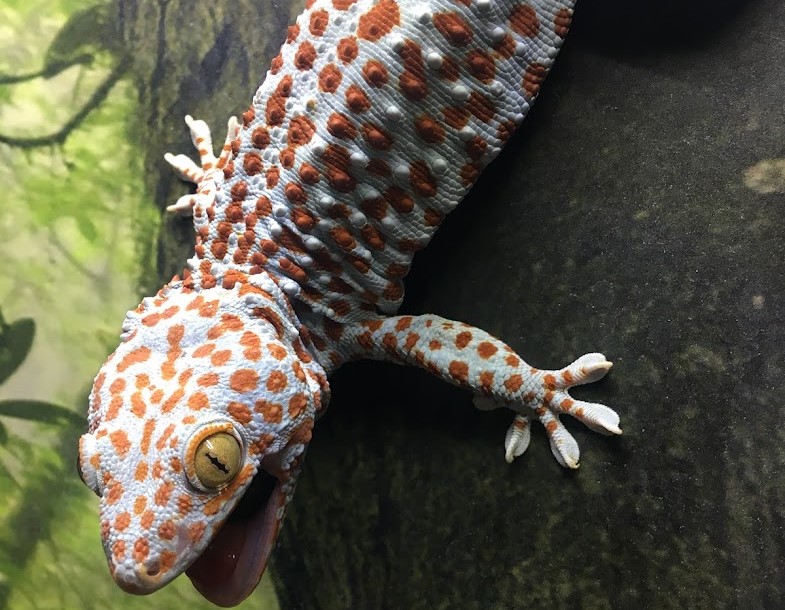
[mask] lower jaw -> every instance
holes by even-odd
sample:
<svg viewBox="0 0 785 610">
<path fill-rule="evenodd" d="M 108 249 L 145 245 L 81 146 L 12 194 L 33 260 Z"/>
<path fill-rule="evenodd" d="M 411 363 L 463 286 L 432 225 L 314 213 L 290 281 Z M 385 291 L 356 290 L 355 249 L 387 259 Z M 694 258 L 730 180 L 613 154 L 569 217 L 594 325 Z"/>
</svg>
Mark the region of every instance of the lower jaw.
<svg viewBox="0 0 785 610">
<path fill-rule="evenodd" d="M 261 469 L 233 511 L 202 554 L 186 571 L 194 586 L 206 599 L 219 606 L 230 607 L 239 604 L 252 592 L 260 580 L 277 537 L 279 526 L 277 515 L 278 509 L 282 504 L 281 483 Z"/>
</svg>

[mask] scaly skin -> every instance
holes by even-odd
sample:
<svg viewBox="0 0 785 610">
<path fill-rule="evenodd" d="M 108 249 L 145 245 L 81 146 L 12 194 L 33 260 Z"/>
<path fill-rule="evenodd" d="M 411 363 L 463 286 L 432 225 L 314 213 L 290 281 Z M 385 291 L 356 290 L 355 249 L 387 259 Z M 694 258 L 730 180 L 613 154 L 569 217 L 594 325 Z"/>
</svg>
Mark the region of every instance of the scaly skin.
<svg viewBox="0 0 785 610">
<path fill-rule="evenodd" d="M 555 456 L 564 467 L 578 467 L 579 447 L 558 419 L 567 412 L 598 432 L 620 434 L 618 415 L 606 406 L 570 399 L 568 388 L 601 378 L 611 366 L 601 354 L 589 354 L 557 372 L 534 369 L 502 342 L 477 328 L 431 316 L 393 316 L 403 297 L 402 281 L 417 250 L 425 246 L 444 216 L 453 209 L 524 118 L 566 34 L 572 12 L 572 1 L 456 0 L 310 0 L 240 123 L 230 120 L 223 152 L 216 159 L 206 124 L 186 118 L 201 159 L 200 167 L 182 155 L 166 157 L 181 176 L 197 185 L 196 194 L 182 198 L 170 210 L 193 214 L 198 243 L 184 273 L 127 315 L 121 344 L 99 372 L 90 398 L 89 429 L 80 442 L 80 473 L 101 499 L 101 533 L 112 576 L 128 592 L 149 594 L 187 569 L 196 587 L 214 603 L 232 606 L 248 596 L 261 577 L 293 490 L 316 417 L 329 402 L 328 374 L 350 359 L 367 358 L 416 365 L 474 393 L 478 408 L 509 407 L 516 415 L 504 441 L 507 461 L 523 453 L 529 442 L 529 418 L 532 414 L 544 424 Z M 242 509 L 227 519 L 244 495 L 252 510 Z"/>
</svg>

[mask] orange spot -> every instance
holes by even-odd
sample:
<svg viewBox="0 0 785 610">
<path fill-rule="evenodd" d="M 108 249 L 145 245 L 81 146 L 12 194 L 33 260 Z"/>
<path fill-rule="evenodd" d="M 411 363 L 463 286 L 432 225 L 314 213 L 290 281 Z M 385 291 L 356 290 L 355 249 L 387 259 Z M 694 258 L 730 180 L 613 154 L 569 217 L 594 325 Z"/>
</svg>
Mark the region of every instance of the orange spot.
<svg viewBox="0 0 785 610">
<path fill-rule="evenodd" d="M 276 343 L 267 343 L 267 349 L 270 353 L 271 356 L 277 360 L 283 360 L 286 356 L 287 352 L 285 347 Z"/>
<path fill-rule="evenodd" d="M 171 423 L 166 427 L 156 443 L 156 447 L 160 452 L 165 447 L 166 443 L 176 428 L 175 424 Z"/>
<path fill-rule="evenodd" d="M 172 520 L 166 520 L 159 526 L 158 533 L 159 537 L 164 540 L 169 540 L 173 539 L 176 534 L 176 526 Z"/>
<path fill-rule="evenodd" d="M 111 480 L 108 485 L 108 492 L 106 498 L 107 504 L 113 504 L 120 500 L 122 496 L 124 489 L 121 483 L 115 480 Z"/>
<path fill-rule="evenodd" d="M 403 47 L 399 53 L 403 61 L 404 69 L 399 78 L 399 86 L 401 90 L 407 98 L 413 101 L 418 101 L 425 97 L 428 91 L 424 61 L 422 57 L 422 49 L 418 44 L 411 40 L 407 39 Z"/>
<path fill-rule="evenodd" d="M 190 512 L 192 505 L 192 501 L 190 496 L 184 494 L 177 497 L 177 508 L 179 516 L 183 516 Z"/>
<path fill-rule="evenodd" d="M 404 344 L 404 349 L 407 351 L 411 351 L 418 341 L 419 341 L 420 337 L 417 333 L 409 333 L 406 340 Z"/>
<path fill-rule="evenodd" d="M 110 440 L 115 450 L 120 457 L 124 457 L 130 449 L 131 445 L 126 432 L 123 430 L 116 430 L 109 435 Z"/>
<path fill-rule="evenodd" d="M 518 368 L 520 365 L 520 359 L 516 356 L 511 354 L 505 357 L 505 363 L 509 366 L 513 368 Z"/>
<path fill-rule="evenodd" d="M 166 413 L 174 409 L 177 405 L 182 399 L 184 395 L 184 391 L 182 388 L 178 388 L 165 400 L 161 407 L 162 412 Z"/>
<path fill-rule="evenodd" d="M 143 529 L 149 529 L 153 522 L 155 518 L 155 514 L 152 510 L 148 509 L 143 514 L 140 520 L 140 524 Z"/>
<path fill-rule="evenodd" d="M 141 442 L 140 447 L 142 454 L 146 454 L 148 452 L 154 430 L 156 425 L 155 419 L 151 418 L 145 422 L 143 430 Z"/>
<path fill-rule="evenodd" d="M 455 343 L 456 347 L 462 349 L 467 346 L 470 342 L 472 338 L 471 332 L 465 331 L 460 333 L 456 336 Z"/>
<path fill-rule="evenodd" d="M 407 329 L 411 326 L 412 320 L 412 316 L 401 316 L 396 323 L 395 328 L 396 331 L 401 332 Z"/>
<path fill-rule="evenodd" d="M 197 384 L 202 387 L 208 387 L 216 385 L 219 383 L 219 377 L 217 373 L 207 373 L 197 378 Z"/>
<path fill-rule="evenodd" d="M 142 397 L 141 392 L 134 392 L 131 398 L 131 412 L 138 417 L 144 417 L 146 410 L 146 405 Z"/>
<path fill-rule="evenodd" d="M 490 392 L 494 376 L 494 373 L 489 371 L 483 371 L 480 375 L 479 379 L 481 387 L 487 392 Z"/>
<path fill-rule="evenodd" d="M 288 412 L 289 412 L 289 416 L 293 419 L 297 418 L 305 409 L 307 405 L 307 399 L 304 394 L 298 393 L 293 396 L 289 401 Z"/>
<path fill-rule="evenodd" d="M 334 93 L 338 88 L 342 80 L 342 73 L 338 67 L 333 64 L 328 64 L 320 71 L 319 78 L 319 87 L 323 92 Z"/>
<path fill-rule="evenodd" d="M 482 341 L 477 347 L 477 351 L 481 358 L 487 359 L 493 356 L 498 350 L 496 346 L 491 343 L 487 341 Z"/>
<path fill-rule="evenodd" d="M 154 501 L 156 505 L 160 506 L 164 506 L 168 503 L 172 493 L 174 489 L 174 484 L 169 481 L 165 481 L 156 491 L 154 497 Z"/>
<path fill-rule="evenodd" d="M 122 372 L 131 366 L 145 361 L 150 357 L 151 351 L 148 347 L 140 347 L 129 352 L 121 361 L 117 366 L 117 371 Z"/>
<path fill-rule="evenodd" d="M 448 371 L 451 377 L 457 381 L 461 383 L 465 383 L 468 378 L 468 370 L 469 372 L 468 364 L 462 361 L 454 360 L 450 362 L 448 367 Z"/>
<path fill-rule="evenodd" d="M 119 562 L 124 558 L 126 550 L 125 548 L 125 544 L 123 540 L 119 540 L 114 543 L 112 549 L 112 553 L 115 560 Z"/>
<path fill-rule="evenodd" d="M 241 369 L 231 374 L 229 386 L 235 391 L 239 393 L 245 393 L 254 390 L 257 386 L 259 380 L 259 376 L 254 370 L 248 369 Z"/>
<path fill-rule="evenodd" d="M 161 573 L 164 573 L 170 570 L 176 564 L 177 560 L 177 554 L 171 551 L 166 551 L 166 550 L 161 553 L 160 557 L 159 568 Z"/>
<path fill-rule="evenodd" d="M 282 420 L 282 406 L 279 404 L 264 400 L 258 400 L 254 406 L 254 410 L 262 415 L 265 421 L 271 423 L 280 423 Z"/>
<path fill-rule="evenodd" d="M 522 387 L 523 383 L 523 377 L 519 374 L 514 374 L 507 378 L 504 382 L 504 386 L 508 391 L 513 393 L 518 391 Z"/>
<path fill-rule="evenodd" d="M 135 542 L 133 554 L 134 560 L 140 563 L 144 561 L 149 554 L 149 545 L 148 541 L 144 538 L 139 537 Z"/>
<path fill-rule="evenodd" d="M 211 363 L 215 366 L 221 366 L 227 363 L 230 359 L 232 354 L 230 350 L 220 350 L 213 353 L 211 357 Z"/>
<path fill-rule="evenodd" d="M 410 165 L 410 174 L 409 178 L 412 188 L 421 195 L 428 197 L 436 196 L 437 190 L 436 179 L 432 174 L 429 167 L 425 161 L 417 160 Z"/>
<path fill-rule="evenodd" d="M 533 38 L 537 36 L 539 29 L 539 22 L 536 11 L 529 4 L 521 4 L 514 7 L 510 13 L 509 17 L 510 25 L 515 32 L 526 37 Z"/>
<path fill-rule="evenodd" d="M 359 51 L 357 42 L 354 37 L 348 37 L 340 40 L 337 46 L 338 56 L 342 62 L 347 64 L 353 61 L 357 56 Z"/>
<path fill-rule="evenodd" d="M 373 42 L 377 41 L 392 31 L 394 27 L 400 24 L 400 13 L 398 5 L 395 0 L 380 0 L 378 3 L 360 17 L 357 32 L 358 37 Z"/>
<path fill-rule="evenodd" d="M 146 480 L 148 473 L 148 464 L 144 461 L 140 461 L 137 465 L 134 476 L 135 480 L 140 482 Z"/>
<path fill-rule="evenodd" d="M 436 28 L 448 42 L 456 46 L 464 46 L 471 42 L 473 35 L 471 27 L 459 14 L 452 12 L 444 12 L 433 15 L 433 23 Z"/>
<path fill-rule="evenodd" d="M 134 502 L 134 514 L 139 515 L 145 510 L 147 502 L 146 496 L 139 495 L 141 496 L 137 496 Z"/>
<path fill-rule="evenodd" d="M 252 414 L 249 408 L 245 404 L 238 402 L 230 402 L 227 407 L 227 411 L 229 415 L 243 425 L 246 425 L 252 421 Z"/>
<path fill-rule="evenodd" d="M 287 386 L 288 382 L 286 375 L 280 371 L 274 370 L 269 375 L 266 383 L 266 387 L 269 391 L 276 392 L 280 392 Z"/>
<path fill-rule="evenodd" d="M 187 407 L 193 410 L 198 410 L 210 407 L 209 406 L 209 399 L 205 393 L 201 392 L 196 392 L 190 396 L 187 402 Z"/>
<path fill-rule="evenodd" d="M 216 300 L 208 302 L 205 302 L 199 306 L 198 311 L 201 317 L 211 318 L 215 317 L 220 303 Z"/>
<path fill-rule="evenodd" d="M 201 345 L 194 350 L 193 356 L 199 358 L 208 356 L 215 348 L 215 344 L 211 343 L 207 343 L 202 345 Z"/>
<path fill-rule="evenodd" d="M 329 13 L 323 9 L 312 12 L 310 18 L 309 29 L 312 35 L 317 36 L 323 35 L 329 23 Z"/>
<path fill-rule="evenodd" d="M 201 540 L 206 529 L 206 524 L 204 521 L 200 521 L 191 524 L 188 528 L 188 535 L 191 542 L 195 544 Z"/>
<path fill-rule="evenodd" d="M 114 524 L 114 528 L 118 531 L 122 532 L 124 530 L 129 526 L 131 521 L 131 515 L 127 512 L 123 512 L 118 515 L 115 520 Z"/>
</svg>

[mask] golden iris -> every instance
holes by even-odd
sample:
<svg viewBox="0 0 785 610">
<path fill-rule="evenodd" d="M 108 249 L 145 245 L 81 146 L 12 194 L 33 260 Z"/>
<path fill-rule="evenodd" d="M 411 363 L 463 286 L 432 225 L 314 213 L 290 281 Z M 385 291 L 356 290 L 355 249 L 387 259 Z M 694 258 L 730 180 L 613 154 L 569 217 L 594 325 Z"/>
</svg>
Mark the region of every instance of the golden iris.
<svg viewBox="0 0 785 610">
<path fill-rule="evenodd" d="M 194 457 L 194 472 L 199 481 L 206 489 L 211 491 L 220 489 L 226 486 L 236 477 L 240 470 L 242 459 L 241 447 L 236 437 L 226 432 L 217 432 L 202 440 L 197 447 Z"/>
</svg>

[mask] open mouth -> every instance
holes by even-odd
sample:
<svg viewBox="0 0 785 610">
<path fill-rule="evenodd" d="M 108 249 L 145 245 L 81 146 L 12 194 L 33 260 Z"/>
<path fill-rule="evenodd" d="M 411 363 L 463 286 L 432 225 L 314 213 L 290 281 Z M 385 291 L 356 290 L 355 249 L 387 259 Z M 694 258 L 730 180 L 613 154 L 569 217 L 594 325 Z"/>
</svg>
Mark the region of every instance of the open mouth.
<svg viewBox="0 0 785 610">
<path fill-rule="evenodd" d="M 283 503 L 280 480 L 260 469 L 237 505 L 204 551 L 186 571 L 195 588 L 210 602 L 223 607 L 235 606 L 245 599 L 254 589 L 260 580 L 277 537 L 279 525 L 276 515 L 278 509 Z"/>
</svg>

